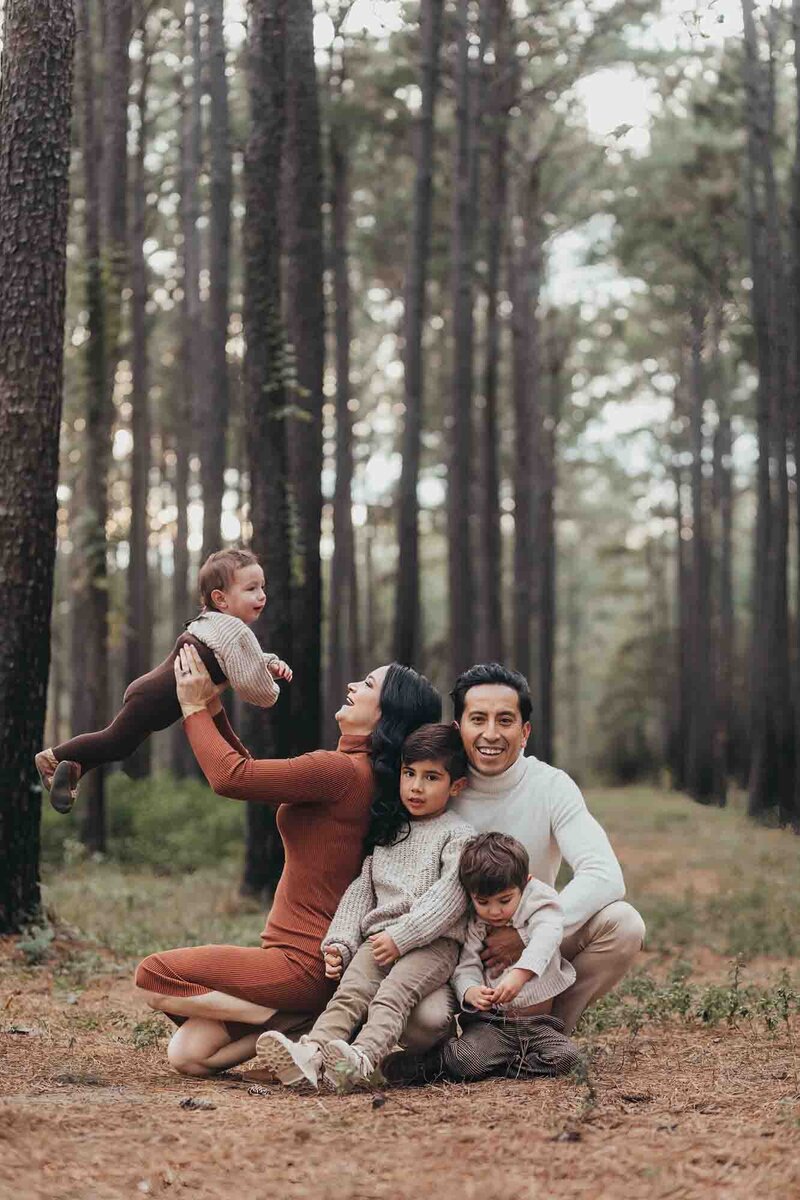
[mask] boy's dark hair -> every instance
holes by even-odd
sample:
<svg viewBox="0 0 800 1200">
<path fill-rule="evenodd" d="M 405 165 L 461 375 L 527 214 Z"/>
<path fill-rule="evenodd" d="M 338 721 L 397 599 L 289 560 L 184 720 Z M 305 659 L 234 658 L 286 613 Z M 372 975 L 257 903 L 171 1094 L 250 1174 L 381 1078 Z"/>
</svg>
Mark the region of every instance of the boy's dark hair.
<svg viewBox="0 0 800 1200">
<path fill-rule="evenodd" d="M 238 548 L 231 548 L 215 552 L 208 556 L 200 569 L 198 581 L 201 602 L 207 609 L 216 610 L 210 595 L 215 590 L 226 590 L 232 584 L 236 571 L 245 567 L 259 564 L 258 558 L 250 551 Z"/>
<path fill-rule="evenodd" d="M 532 702 L 528 682 L 524 675 L 495 662 L 474 665 L 459 676 L 450 694 L 453 701 L 456 721 L 460 721 L 464 710 L 466 693 L 474 686 L 497 684 L 510 687 L 517 692 L 521 718 L 524 725 L 529 721 L 532 709 Z"/>
<path fill-rule="evenodd" d="M 529 875 L 529 856 L 524 846 L 514 838 L 501 833 L 489 832 L 477 836 L 467 843 L 462 852 L 459 870 L 460 882 L 468 894 L 488 898 L 512 887 L 525 888 Z"/>
<path fill-rule="evenodd" d="M 424 760 L 429 760 L 441 763 L 449 774 L 451 782 L 464 777 L 467 772 L 467 759 L 460 734 L 457 728 L 451 724 L 427 724 L 422 726 L 408 736 L 403 743 L 401 754 L 403 764 L 409 765 Z"/>
</svg>

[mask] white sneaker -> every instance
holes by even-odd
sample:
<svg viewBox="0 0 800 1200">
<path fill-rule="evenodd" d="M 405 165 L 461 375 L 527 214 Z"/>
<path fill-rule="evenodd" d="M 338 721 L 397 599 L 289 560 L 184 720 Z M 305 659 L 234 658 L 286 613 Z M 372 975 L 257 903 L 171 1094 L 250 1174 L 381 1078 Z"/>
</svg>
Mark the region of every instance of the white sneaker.
<svg viewBox="0 0 800 1200">
<path fill-rule="evenodd" d="M 315 1090 L 319 1083 L 319 1077 L 323 1064 L 323 1055 L 321 1047 L 315 1042 L 308 1040 L 305 1036 L 298 1042 L 293 1042 L 282 1033 L 277 1031 L 267 1031 L 260 1036 L 257 1042 L 256 1049 L 260 1064 L 271 1072 L 283 1085 L 295 1087 L 310 1084 Z"/>
<path fill-rule="evenodd" d="M 326 1080 L 336 1091 L 348 1091 L 368 1081 L 375 1072 L 375 1068 L 367 1054 L 360 1048 L 339 1039 L 334 1039 L 325 1045 L 322 1051 Z"/>
</svg>

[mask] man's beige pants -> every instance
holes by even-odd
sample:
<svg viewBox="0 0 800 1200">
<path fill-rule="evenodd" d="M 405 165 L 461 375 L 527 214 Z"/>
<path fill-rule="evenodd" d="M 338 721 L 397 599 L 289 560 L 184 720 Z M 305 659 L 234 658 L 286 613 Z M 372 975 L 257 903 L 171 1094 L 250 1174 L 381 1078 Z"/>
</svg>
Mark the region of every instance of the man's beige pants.
<svg viewBox="0 0 800 1200">
<path fill-rule="evenodd" d="M 574 984 L 554 999 L 552 1014 L 563 1022 L 565 1035 L 571 1034 L 580 1016 L 589 1005 L 610 991 L 629 970 L 644 942 L 645 926 L 639 913 L 626 901 L 616 901 L 603 908 L 562 942 L 561 953 L 573 964 L 577 976 Z M 452 988 L 448 986 L 437 989 L 419 1004 L 412 1014 L 401 1040 L 405 1048 L 418 1052 L 430 1048 L 449 1034 L 456 1003 Z"/>
<path fill-rule="evenodd" d="M 440 938 L 427 946 L 409 951 L 387 969 L 376 964 L 370 944 L 364 943 L 356 953 L 343 975 L 335 995 L 309 1032 L 310 1039 L 324 1045 L 334 1039 L 349 1040 L 359 1025 L 364 1024 L 353 1043 L 365 1052 L 374 1066 L 378 1066 L 389 1052 L 397 1045 L 410 1014 L 419 1001 L 448 982 L 457 964 L 460 945 L 450 938 Z"/>
</svg>

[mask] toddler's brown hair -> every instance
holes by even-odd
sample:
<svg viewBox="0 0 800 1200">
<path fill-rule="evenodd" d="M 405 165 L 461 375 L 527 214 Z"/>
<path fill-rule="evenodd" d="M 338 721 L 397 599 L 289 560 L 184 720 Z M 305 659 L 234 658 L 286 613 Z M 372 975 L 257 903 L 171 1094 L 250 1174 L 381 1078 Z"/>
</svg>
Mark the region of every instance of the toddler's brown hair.
<svg viewBox="0 0 800 1200">
<path fill-rule="evenodd" d="M 513 837 L 498 832 L 489 832 L 478 835 L 466 844 L 462 853 L 459 870 L 460 882 L 469 895 L 488 898 L 512 887 L 525 888 L 529 877 L 529 856 L 525 847 Z"/>
<path fill-rule="evenodd" d="M 407 765 L 426 760 L 441 763 L 450 776 L 451 782 L 463 778 L 467 772 L 467 759 L 460 733 L 454 725 L 441 723 L 422 725 L 404 739 L 401 751 L 402 762 Z"/>
<path fill-rule="evenodd" d="M 235 547 L 214 552 L 207 558 L 200 569 L 198 581 L 201 602 L 205 608 L 216 611 L 211 595 L 214 590 L 226 590 L 232 584 L 236 571 L 245 567 L 259 564 L 258 558 L 250 551 Z"/>
</svg>

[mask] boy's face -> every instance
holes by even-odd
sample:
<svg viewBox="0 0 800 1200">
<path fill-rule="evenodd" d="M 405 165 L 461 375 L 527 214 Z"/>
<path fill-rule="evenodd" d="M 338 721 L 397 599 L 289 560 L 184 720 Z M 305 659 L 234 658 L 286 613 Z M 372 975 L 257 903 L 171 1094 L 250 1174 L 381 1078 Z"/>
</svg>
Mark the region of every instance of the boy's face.
<svg viewBox="0 0 800 1200">
<path fill-rule="evenodd" d="M 522 895 L 522 890 L 516 886 L 504 888 L 501 892 L 488 897 L 472 894 L 471 899 L 478 917 L 489 925 L 494 926 L 503 926 L 509 923 L 519 905 Z"/>
<path fill-rule="evenodd" d="M 466 779 L 462 778 L 452 782 L 444 763 L 433 760 L 422 760 L 414 763 L 403 763 L 401 768 L 400 783 L 400 794 L 402 802 L 412 819 L 429 819 L 443 812 L 451 798 L 457 795 L 466 784 Z"/>
<path fill-rule="evenodd" d="M 238 618 L 250 626 L 257 620 L 266 603 L 265 581 L 264 572 L 259 564 L 250 564 L 235 571 L 233 579 L 225 590 L 215 589 L 211 596 L 217 610 Z"/>
</svg>

